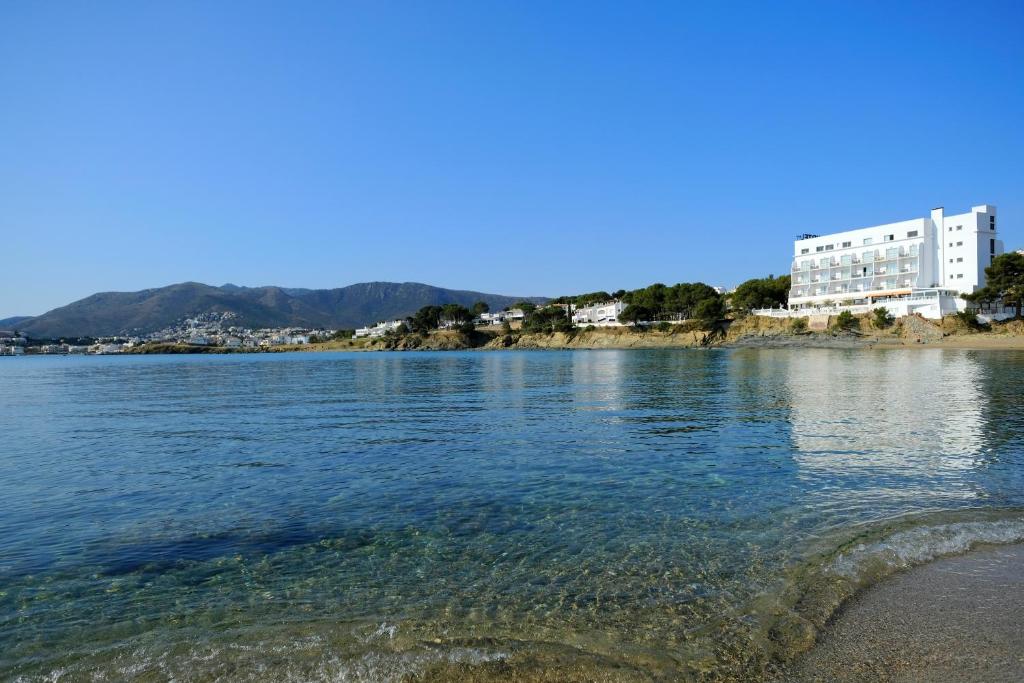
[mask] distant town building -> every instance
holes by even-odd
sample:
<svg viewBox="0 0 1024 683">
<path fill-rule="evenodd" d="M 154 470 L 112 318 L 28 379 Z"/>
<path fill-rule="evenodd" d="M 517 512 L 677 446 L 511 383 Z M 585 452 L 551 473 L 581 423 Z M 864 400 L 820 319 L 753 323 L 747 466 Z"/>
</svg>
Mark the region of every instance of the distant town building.
<svg viewBox="0 0 1024 683">
<path fill-rule="evenodd" d="M 395 320 L 380 322 L 371 327 L 365 327 L 356 329 L 352 339 L 365 338 L 365 337 L 374 338 L 381 337 L 388 333 L 397 329 L 405 322 L 401 320 Z"/>
<path fill-rule="evenodd" d="M 618 321 L 618 317 L 626 307 L 626 303 L 617 300 L 584 306 L 573 307 L 572 322 L 576 325 L 586 326 L 590 325 L 597 326 L 617 326 L 622 324 Z"/>
<path fill-rule="evenodd" d="M 499 311 L 497 312 L 487 312 L 480 314 L 478 320 L 481 325 L 499 325 L 507 319 L 504 311 Z"/>
<path fill-rule="evenodd" d="M 967 307 L 960 294 L 974 292 L 985 284 L 985 268 L 1004 250 L 996 230 L 996 207 L 980 204 L 967 213 L 947 216 L 942 208 L 933 209 L 929 216 L 871 227 L 823 235 L 803 234 L 795 240 L 788 310 L 754 311 L 761 315 L 806 315 L 818 312 L 864 312 L 883 305 L 896 317 L 917 313 L 929 318 L 939 318 Z"/>
</svg>

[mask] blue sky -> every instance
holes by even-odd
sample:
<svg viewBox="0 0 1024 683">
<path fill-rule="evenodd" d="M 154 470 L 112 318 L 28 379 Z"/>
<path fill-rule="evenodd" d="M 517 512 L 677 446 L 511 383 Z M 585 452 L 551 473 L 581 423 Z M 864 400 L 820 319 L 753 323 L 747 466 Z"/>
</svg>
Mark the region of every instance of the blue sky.
<svg viewBox="0 0 1024 683">
<path fill-rule="evenodd" d="M 3 3 L 0 16 L 0 315 L 37 314 L 97 291 L 142 289 L 188 280 L 329 288 L 369 280 L 413 281 L 513 295 L 549 295 L 699 280 L 720 286 L 787 269 L 792 235 L 858 227 L 927 214 L 934 205 L 958 212 L 980 203 L 996 204 L 1007 248 L 1024 245 L 1024 2 L 607 3 L 592 2 Z"/>
</svg>

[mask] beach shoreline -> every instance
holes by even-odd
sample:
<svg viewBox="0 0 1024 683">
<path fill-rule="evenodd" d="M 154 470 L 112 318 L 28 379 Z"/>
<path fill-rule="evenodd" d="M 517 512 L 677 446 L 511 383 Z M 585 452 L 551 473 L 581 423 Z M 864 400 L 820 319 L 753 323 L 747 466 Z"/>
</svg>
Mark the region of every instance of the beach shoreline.
<svg viewBox="0 0 1024 683">
<path fill-rule="evenodd" d="M 833 615 L 813 647 L 793 662 L 784 680 L 812 683 L 837 680 L 854 681 L 897 681 L 913 683 L 938 680 L 957 682 L 1024 680 L 1024 632 L 1020 615 L 1024 613 L 1024 544 L 980 547 L 964 554 L 939 559 L 900 572 L 856 594 Z"/>
</svg>

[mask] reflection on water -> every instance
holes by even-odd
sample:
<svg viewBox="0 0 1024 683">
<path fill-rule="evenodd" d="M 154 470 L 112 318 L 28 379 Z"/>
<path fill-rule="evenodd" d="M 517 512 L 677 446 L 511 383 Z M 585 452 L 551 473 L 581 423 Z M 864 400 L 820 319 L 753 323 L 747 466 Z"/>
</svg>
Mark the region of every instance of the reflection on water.
<svg viewBox="0 0 1024 683">
<path fill-rule="evenodd" d="M 4 415 L 5 445 L 0 460 L 0 676 L 46 676 L 212 680 L 397 680 L 411 672 L 442 678 L 633 680 L 764 676 L 789 643 L 778 632 L 824 606 L 807 606 L 816 561 L 855 577 L 882 552 L 916 558 L 963 547 L 974 538 L 1012 540 L 1024 527 L 1012 514 L 1024 501 L 1019 400 L 1024 384 L 1024 355 L 936 350 L 883 351 L 738 350 L 499 353 L 305 354 L 209 357 L 21 358 L 0 362 L 0 415 Z M 873 538 L 854 553 L 845 546 L 853 538 Z M 795 590 L 806 595 L 801 606 L 787 596 Z M 891 538 L 877 534 L 912 525 Z"/>
</svg>

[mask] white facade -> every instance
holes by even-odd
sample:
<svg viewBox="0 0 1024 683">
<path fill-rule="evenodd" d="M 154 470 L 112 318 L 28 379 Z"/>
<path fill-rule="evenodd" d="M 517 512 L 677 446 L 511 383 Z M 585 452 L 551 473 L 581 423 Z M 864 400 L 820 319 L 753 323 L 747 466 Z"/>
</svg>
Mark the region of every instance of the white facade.
<svg viewBox="0 0 1024 683">
<path fill-rule="evenodd" d="M 612 326 L 620 325 L 618 317 L 626 307 L 625 303 L 619 300 L 586 306 L 573 307 L 572 322 L 577 325 Z"/>
<path fill-rule="evenodd" d="M 877 226 L 824 235 L 803 235 L 794 242 L 789 311 L 811 313 L 820 308 L 854 309 L 885 304 L 898 316 L 902 310 L 918 312 L 927 317 L 940 317 L 944 312 L 964 309 L 960 294 L 973 292 L 985 284 L 984 270 L 1004 248 L 996 233 L 996 210 L 994 206 L 980 205 L 963 214 L 946 216 L 942 208 L 934 209 L 929 216 Z M 939 298 L 918 310 L 907 301 L 905 305 L 899 303 L 902 299 L 917 300 Z"/>
<path fill-rule="evenodd" d="M 405 322 L 401 320 L 394 320 L 381 322 L 372 327 L 367 327 L 356 329 L 352 338 L 355 339 L 366 337 L 375 338 L 384 336 L 387 333 L 396 329 Z"/>
<path fill-rule="evenodd" d="M 501 311 L 493 313 L 487 312 L 480 314 L 479 318 L 480 324 L 487 325 L 498 325 L 505 321 L 506 317 L 505 312 Z"/>
</svg>

